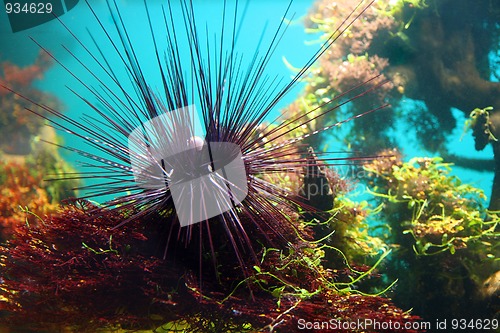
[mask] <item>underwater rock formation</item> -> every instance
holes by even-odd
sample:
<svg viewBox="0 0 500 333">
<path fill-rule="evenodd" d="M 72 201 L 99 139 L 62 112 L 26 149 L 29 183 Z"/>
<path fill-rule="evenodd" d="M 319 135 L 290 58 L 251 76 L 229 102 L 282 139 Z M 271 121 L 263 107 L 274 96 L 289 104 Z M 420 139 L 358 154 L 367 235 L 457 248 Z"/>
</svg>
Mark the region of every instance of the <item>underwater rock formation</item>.
<svg viewBox="0 0 500 333">
<path fill-rule="evenodd" d="M 91 212 L 95 207 L 84 201 L 68 201 L 59 213 L 50 216 L 36 226 L 25 225 L 16 229 L 14 238 L 1 248 L 1 263 L 4 271 L 0 290 L 1 298 L 0 306 L 4 313 L 2 321 L 19 328 L 44 329 L 65 329 L 77 332 L 94 332 L 98 329 L 115 329 L 132 330 L 136 329 L 181 330 L 188 332 L 257 332 L 265 331 L 292 332 L 298 331 L 302 321 L 331 322 L 332 318 L 338 323 L 370 320 L 404 325 L 419 319 L 401 310 L 382 297 L 366 295 L 353 289 L 353 283 L 373 273 L 373 268 L 362 271 L 344 265 L 344 270 L 325 269 L 321 264 L 327 248 L 306 242 L 294 249 L 263 248 L 259 253 L 262 265 L 253 267 L 254 273 L 246 278 L 240 275 L 237 263 L 223 262 L 218 275 L 204 274 L 201 286 L 196 272 L 197 254 L 190 251 L 180 251 L 163 259 L 150 255 L 158 249 L 153 235 L 158 231 L 155 222 L 126 224 L 117 230 L 113 228 L 131 213 L 125 210 L 119 214 L 115 209 L 106 216 L 97 216 Z M 367 326 L 365 332 L 380 332 Z M 411 328 L 400 332 L 418 332 Z M 317 332 L 330 331 L 324 327 Z"/>
<path fill-rule="evenodd" d="M 42 186 L 42 174 L 33 174 L 27 165 L 13 162 L 0 162 L 0 241 L 4 241 L 11 238 L 17 228 L 24 224 L 36 225 L 39 216 L 43 216 L 48 213 L 56 211 L 57 205 L 52 203 L 47 192 Z"/>
</svg>

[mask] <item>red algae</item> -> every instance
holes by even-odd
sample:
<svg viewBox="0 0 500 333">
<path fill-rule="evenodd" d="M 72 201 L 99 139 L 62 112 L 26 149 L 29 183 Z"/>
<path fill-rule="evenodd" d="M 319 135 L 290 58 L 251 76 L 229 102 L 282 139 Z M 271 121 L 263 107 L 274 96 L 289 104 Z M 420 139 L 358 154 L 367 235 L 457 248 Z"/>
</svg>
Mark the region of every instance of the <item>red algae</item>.
<svg viewBox="0 0 500 333">
<path fill-rule="evenodd" d="M 96 207 L 85 201 L 67 201 L 59 213 L 50 215 L 37 225 L 24 225 L 16 229 L 13 238 L 2 247 L 0 263 L 4 268 L 0 292 L 2 299 L 0 306 L 8 315 L 1 320 L 10 326 L 34 329 L 68 329 L 79 332 L 95 332 L 97 328 L 152 329 L 161 325 L 170 327 L 181 325 L 186 332 L 203 332 L 209 327 L 220 327 L 219 332 L 261 331 L 274 328 L 293 333 L 304 320 L 329 321 L 375 320 L 389 322 L 415 322 L 418 318 L 402 311 L 382 297 L 361 295 L 347 290 L 341 292 L 334 286 L 337 275 L 320 264 L 324 252 L 313 244 L 303 243 L 298 251 L 293 250 L 263 249 L 261 267 L 254 266 L 254 274 L 243 280 L 236 262 L 233 268 L 222 266 L 219 277 L 205 273 L 202 287 L 196 272 L 189 268 L 189 262 L 197 262 L 190 252 L 177 253 L 178 257 L 161 259 L 151 255 L 154 245 L 148 237 L 152 231 L 150 223 L 130 223 L 114 229 L 131 212 L 114 210 L 106 215 L 98 216 L 92 213 Z M 346 270 L 343 274 L 357 274 Z M 412 329 L 401 332 L 417 332 Z"/>
<path fill-rule="evenodd" d="M 161 305 L 161 299 L 168 300 L 167 294 L 169 290 L 163 291 L 160 287 L 161 282 L 173 275 L 172 287 L 176 284 L 179 276 L 161 260 L 135 253 L 135 248 L 146 240 L 139 227 L 131 224 L 123 227 L 117 232 L 111 232 L 123 217 L 118 214 L 104 218 L 89 215 L 88 211 L 93 207 L 87 201 L 68 202 L 58 214 L 52 215 L 36 226 L 22 226 L 16 230 L 15 235 L 2 250 L 1 264 L 4 268 L 2 295 L 4 299 L 1 307 L 11 313 L 6 319 L 17 325 L 25 323 L 29 317 L 30 327 L 40 328 L 68 326 L 88 331 L 111 324 L 125 324 L 133 326 L 150 321 L 148 314 L 157 302 Z"/>
</svg>

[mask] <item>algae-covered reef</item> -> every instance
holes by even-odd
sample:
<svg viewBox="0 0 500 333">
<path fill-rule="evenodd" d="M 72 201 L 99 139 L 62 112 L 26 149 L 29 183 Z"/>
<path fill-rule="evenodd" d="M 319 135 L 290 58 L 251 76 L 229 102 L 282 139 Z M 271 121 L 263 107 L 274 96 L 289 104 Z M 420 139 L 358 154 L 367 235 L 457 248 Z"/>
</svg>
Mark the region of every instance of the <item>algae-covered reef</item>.
<svg viewBox="0 0 500 333">
<path fill-rule="evenodd" d="M 190 64 L 199 77 L 195 88 L 183 79 L 176 39 L 169 39 L 170 62 L 161 68 L 170 109 L 184 105 L 180 96 L 193 89 L 201 93 L 207 137 L 214 142 L 233 140 L 242 146 L 248 197 L 218 215 L 181 228 L 167 178 L 182 167 L 151 174 L 151 154 L 132 152 L 121 140 L 143 120 L 134 112 L 124 115 L 114 108 L 132 100 L 111 69 L 108 73 L 125 98 L 85 87 L 101 102 L 112 96 L 116 98 L 112 103 L 86 103 L 103 118 L 77 127 L 87 133 L 73 134 L 91 143 L 104 156 L 73 149 L 102 167 L 96 176 L 105 182 L 87 187 L 101 193 L 118 195 L 117 200 L 101 204 L 68 196 L 42 182 L 41 173 L 69 173 L 54 156 L 34 153 L 21 165 L 1 164 L 9 177 L 0 177 L 0 185 L 8 189 L 4 239 L 0 248 L 0 306 L 2 323 L 10 331 L 121 332 L 133 331 L 166 332 L 296 332 L 300 331 L 419 332 L 433 328 L 420 322 L 454 317 L 493 319 L 498 311 L 498 215 L 486 209 L 485 194 L 448 173 L 450 166 L 438 158 L 417 158 L 404 163 L 396 151 L 380 152 L 381 148 L 398 144 L 389 132 L 401 95 L 411 94 L 413 78 L 405 57 L 413 51 L 409 44 L 410 30 L 423 22 L 417 16 L 428 12 L 431 4 L 420 1 L 376 1 L 342 31 L 334 29 L 355 12 L 352 3 L 318 2 L 310 18 L 309 28 L 336 41 L 307 78 L 298 75 L 287 88 L 303 78 L 308 83 L 303 95 L 283 112 L 285 121 L 280 124 L 262 124 L 263 115 L 243 102 L 233 110 L 231 102 L 250 99 L 252 106 L 262 106 L 266 113 L 275 102 L 259 82 L 260 72 L 247 71 L 248 82 L 232 74 L 236 62 L 232 57 L 218 70 L 216 95 L 225 103 L 213 102 L 211 86 L 203 79 L 213 71 L 201 59 L 197 43 L 192 43 Z M 164 112 L 165 105 L 148 85 L 134 56 L 132 42 L 122 33 L 126 29 L 117 8 L 111 11 L 125 51 L 120 54 L 132 81 L 147 121 Z M 421 143 L 441 153 L 446 131 L 431 106 L 415 116 L 413 124 L 426 140 Z M 345 139 L 349 147 L 365 153 L 330 158 L 320 148 L 330 137 L 316 135 L 325 124 L 351 127 Z M 356 202 L 350 191 L 354 185 L 325 164 L 329 161 L 351 164 L 369 185 L 369 201 Z M 182 7 L 190 41 L 197 41 L 193 8 Z M 489 131 L 491 109 L 477 109 L 471 127 L 485 126 Z M 161 179 L 160 187 L 139 187 L 135 181 Z M 139 155 L 143 173 L 132 171 L 130 158 Z M 77 123 L 54 110 L 55 124 Z M 228 96 L 227 80 L 243 91 Z M 15 96 L 5 92 L 13 111 L 18 107 Z M 156 137 L 138 143 L 149 149 Z M 258 87 L 256 96 L 244 88 L 248 86 Z M 390 99 L 393 108 L 378 111 Z M 204 139 L 190 136 L 188 145 Z M 335 39 L 332 29 L 347 37 Z M 87 173 L 78 173 L 74 178 L 85 179 Z M 193 164 L 185 163 L 181 166 L 189 171 Z M 267 58 L 256 67 L 265 68 Z M 497 138 L 492 128 L 489 138 Z M 440 12 L 437 0 L 433 10 Z M 50 165 L 40 171 L 37 165 Z"/>
<path fill-rule="evenodd" d="M 0 130 L 2 134 L 0 141 L 0 150 L 6 154 L 23 155 L 29 154 L 33 147 L 33 138 L 40 134 L 41 128 L 44 123 L 44 118 L 33 115 L 33 110 L 47 116 L 47 112 L 39 108 L 35 108 L 29 101 L 24 100 L 19 96 L 0 86 Z M 56 97 L 46 93 L 37 88 L 32 83 L 43 78 L 45 72 L 52 66 L 53 61 L 45 52 L 41 51 L 32 64 L 24 67 L 21 67 L 7 60 L 2 61 L 0 65 L 0 84 L 7 86 L 14 90 L 18 93 L 29 97 L 33 100 L 37 100 L 51 108 L 60 108 L 61 104 Z"/>
<path fill-rule="evenodd" d="M 0 86 L 0 130 L 2 134 L 0 141 L 0 240 L 4 241 L 12 237 L 17 227 L 25 223 L 35 225 L 39 217 L 47 214 L 56 212 L 58 204 L 62 199 L 75 195 L 76 181 L 60 182 L 51 182 L 43 180 L 52 177 L 61 177 L 65 174 L 73 171 L 66 162 L 62 160 L 57 150 L 41 142 L 40 137 L 44 136 L 55 144 L 57 139 L 50 128 L 44 126 L 44 119 L 33 114 L 35 110 L 45 117 L 43 110 L 35 108 L 25 99 Z M 40 52 L 32 64 L 22 67 L 8 61 L 1 62 L 0 83 L 13 89 L 17 92 L 41 101 L 49 107 L 60 107 L 61 103 L 56 97 L 42 91 L 34 86 L 35 81 L 42 79 L 44 74 L 52 64 L 51 58 L 45 52 Z"/>
<path fill-rule="evenodd" d="M 16 228 L 12 237 L 1 249 L 3 322 L 16 329 L 21 327 L 51 332 L 63 329 L 78 332 L 154 329 L 158 332 L 178 331 L 183 332 L 294 332 L 308 321 L 340 323 L 369 320 L 403 325 L 428 320 L 451 318 L 459 314 L 462 318 L 493 318 L 498 310 L 498 217 L 485 211 L 485 194 L 449 174 L 450 166 L 437 158 L 417 158 L 405 163 L 396 151 L 388 151 L 385 155 L 364 166 L 371 193 L 380 206 L 374 210 L 348 199 L 350 186 L 323 165 L 317 165 L 316 174 L 324 174 L 328 180 L 323 185 L 335 190 L 335 194 L 314 198 L 332 206 L 328 211 L 288 211 L 291 223 L 283 233 L 296 234 L 297 227 L 305 237 L 289 237 L 295 241 L 286 248 L 263 247 L 257 231 L 249 229 L 259 260 L 256 266 L 250 257 L 244 260 L 253 273 L 245 277 L 225 244 L 214 238 L 219 266 L 213 270 L 199 267 L 200 254 L 205 264 L 212 263 L 210 250 L 177 243 L 164 258 L 165 234 L 157 221 L 167 221 L 163 215 L 114 228 L 133 213 L 127 209 L 96 215 L 94 205 L 84 200 L 68 200 L 57 210 Z M 275 184 L 304 192 L 304 178 L 312 176 L 305 169 L 303 174 L 276 174 Z M 389 295 L 403 309 L 413 308 L 420 318 L 398 308 L 382 295 Z M 212 233 L 218 235 L 220 225 L 212 223 Z M 366 332 L 392 331 L 365 327 Z M 373 225 L 368 219 L 388 222 Z M 418 329 L 407 329 L 403 332 L 418 332 Z M 332 331 L 324 327 L 318 331 Z"/>
<path fill-rule="evenodd" d="M 470 185 L 462 183 L 458 177 L 450 175 L 451 165 L 443 162 L 441 158 L 414 158 L 407 162 L 403 162 L 398 151 L 387 151 L 387 157 L 378 159 L 364 166 L 369 180 L 370 193 L 375 196 L 375 202 L 380 205 L 379 217 L 387 224 L 380 225 L 385 241 L 395 248 L 385 272 L 389 275 L 399 279 L 393 298 L 401 306 L 412 304 L 416 313 L 427 319 L 438 319 L 459 317 L 468 319 L 487 318 L 494 318 L 498 315 L 499 305 L 498 272 L 500 268 L 498 261 L 500 253 L 498 238 L 500 234 L 500 220 L 496 212 L 489 212 L 486 208 L 486 198 L 482 191 Z"/>
<path fill-rule="evenodd" d="M 380 92 L 380 98 L 390 103 L 391 109 L 378 115 L 377 121 L 368 119 L 355 122 L 345 138 L 347 144 L 368 147 L 374 153 L 387 146 L 399 146 L 401 133 L 413 134 L 422 147 L 432 153 L 437 152 L 448 161 L 471 169 L 495 171 L 500 171 L 498 142 L 478 129 L 475 137 L 477 150 L 482 150 L 488 143 L 493 146 L 494 160 L 480 160 L 451 154 L 445 146 L 449 141 L 459 139 L 448 136 L 458 124 L 451 108 L 459 109 L 467 117 L 476 108 L 483 109 L 490 106 L 488 125 L 495 138 L 499 128 L 497 111 L 500 107 L 498 99 L 500 86 L 497 77 L 498 61 L 493 59 L 498 56 L 500 11 L 499 3 L 494 1 L 444 0 L 412 1 L 392 1 L 382 0 L 375 2 L 371 10 L 344 33 L 345 37 L 329 49 L 321 60 L 321 66 L 312 79 L 308 104 L 315 104 L 339 94 L 348 86 L 366 81 L 374 75 L 381 75 L 391 81 Z M 355 6 L 355 1 L 317 1 L 309 17 L 309 31 L 329 36 L 335 25 L 349 14 L 349 6 Z M 499 209 L 500 176 L 496 173 L 489 208 L 494 211 Z M 342 109 L 342 113 L 357 114 L 367 107 L 355 102 L 351 108 Z"/>
<path fill-rule="evenodd" d="M 390 301 L 379 296 L 366 295 L 353 289 L 355 284 L 373 274 L 372 269 L 366 266 L 352 267 L 338 261 L 336 270 L 322 264 L 326 252 L 335 250 L 327 246 L 303 241 L 293 249 L 263 248 L 259 253 L 262 263 L 253 267 L 254 273 L 246 278 L 238 274 L 237 263 L 222 260 L 218 278 L 211 274 L 200 275 L 196 270 L 198 254 L 184 249 L 166 260 L 150 255 L 157 249 L 150 233 L 157 234 L 155 223 L 127 224 L 116 233 L 112 230 L 127 215 L 114 214 L 105 218 L 92 216 L 92 205 L 86 202 L 67 202 L 59 213 L 48 217 L 37 227 L 23 226 L 2 251 L 2 265 L 5 271 L 2 285 L 3 309 L 8 311 L 7 319 L 14 325 L 43 329 L 60 329 L 64 327 L 80 332 L 106 328 L 128 330 L 158 327 L 156 331 L 203 332 L 256 332 L 264 331 L 287 332 L 297 331 L 299 320 L 325 322 L 335 319 L 340 322 L 362 320 L 392 321 L 400 326 L 418 319 L 393 306 Z M 226 250 L 222 247 L 217 249 L 221 256 Z M 404 330 L 411 333 L 419 330 Z"/>
</svg>

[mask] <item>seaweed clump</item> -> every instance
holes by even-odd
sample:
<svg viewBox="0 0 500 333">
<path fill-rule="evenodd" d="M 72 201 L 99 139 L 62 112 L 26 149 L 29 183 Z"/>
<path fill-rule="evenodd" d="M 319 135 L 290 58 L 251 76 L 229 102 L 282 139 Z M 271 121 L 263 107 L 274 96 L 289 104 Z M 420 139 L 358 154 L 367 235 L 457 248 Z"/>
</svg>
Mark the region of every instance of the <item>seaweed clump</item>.
<svg viewBox="0 0 500 333">
<path fill-rule="evenodd" d="M 39 174 L 34 174 L 30 166 L 23 163 L 9 162 L 0 162 L 0 240 L 10 239 L 14 233 L 16 228 L 24 223 L 33 224 L 37 223 L 37 216 L 43 216 L 46 214 L 57 211 L 57 205 L 51 199 L 46 189 L 42 187 L 42 176 Z"/>
<path fill-rule="evenodd" d="M 163 281 L 174 275 L 172 286 L 176 285 L 178 276 L 173 268 L 165 266 L 161 260 L 142 256 L 136 253 L 138 246 L 146 240 L 138 225 L 126 225 L 118 232 L 111 231 L 124 217 L 119 215 L 100 218 L 88 214 L 92 207 L 90 203 L 82 201 L 67 202 L 60 212 L 40 221 L 36 226 L 24 225 L 16 229 L 15 236 L 1 249 L 2 255 L 0 261 L 3 267 L 2 296 L 2 310 L 9 312 L 6 318 L 15 327 L 23 327 L 29 319 L 30 329 L 59 329 L 66 326 L 91 332 L 101 326 L 124 324 L 129 327 L 134 327 L 146 319 L 150 323 L 149 315 L 154 313 L 154 306 L 162 303 L 153 301 L 162 297 L 166 302 L 168 290 L 163 291 L 159 286 Z"/>
<path fill-rule="evenodd" d="M 450 164 L 444 163 L 441 158 L 414 158 L 407 162 L 403 162 L 398 151 L 388 151 L 386 157 L 377 159 L 365 166 L 373 194 L 381 206 L 381 215 L 388 224 L 387 242 L 393 244 L 397 249 L 392 257 L 388 274 L 392 277 L 396 276 L 400 278 L 395 296 L 396 303 L 402 306 L 412 304 L 417 314 L 427 318 L 492 318 L 498 305 L 498 290 L 485 292 L 485 288 L 492 285 L 485 282 L 498 274 L 498 253 L 499 219 L 496 213 L 486 211 L 485 196 L 482 191 L 468 184 L 463 184 L 458 177 L 450 175 Z"/>
<path fill-rule="evenodd" d="M 219 266 L 214 271 L 198 269 L 198 256 L 202 256 L 211 263 L 210 250 L 178 244 L 164 255 L 164 247 L 158 248 L 159 230 L 157 219 L 127 223 L 117 228 L 131 213 L 129 209 L 114 210 L 107 214 L 95 214 L 96 207 L 88 202 L 80 200 L 67 202 L 58 213 L 51 214 L 36 225 L 24 225 L 15 230 L 14 237 L 0 249 L 3 274 L 0 291 L 2 297 L 0 306 L 4 313 L 2 321 L 13 327 L 35 329 L 63 329 L 80 332 L 93 332 L 97 330 L 122 330 L 155 329 L 155 332 L 175 331 L 184 332 L 294 332 L 307 322 L 315 321 L 319 332 L 332 330 L 332 321 L 337 325 L 353 322 L 391 322 L 399 327 L 416 322 L 419 318 L 396 307 L 381 295 L 391 287 L 370 295 L 358 289 L 359 281 L 377 276 L 376 268 L 389 252 L 384 252 L 372 266 L 350 264 L 346 255 L 339 255 L 334 267 L 325 262 L 329 252 L 341 253 L 330 240 L 328 244 L 325 240 L 313 241 L 295 237 L 295 243 L 286 248 L 258 247 L 260 240 L 256 237 L 252 238 L 258 251 L 259 264 L 255 265 L 252 257 L 244 260 L 253 273 L 247 276 L 242 275 L 238 262 L 232 262 L 226 252 L 231 250 L 214 239 Z M 299 228 L 316 240 L 312 226 L 302 221 L 298 214 L 291 214 L 291 228 L 282 232 L 292 233 Z M 369 332 L 380 332 L 385 330 L 366 325 L 359 328 Z M 214 236 L 219 231 L 216 224 L 212 224 Z M 419 332 L 415 329 L 401 329 L 402 332 Z"/>
<path fill-rule="evenodd" d="M 17 227 L 24 224 L 33 225 L 37 224 L 45 215 L 55 213 L 61 200 L 75 195 L 74 188 L 78 182 L 71 180 L 60 182 L 54 182 L 44 181 L 48 174 L 54 175 L 68 173 L 73 170 L 62 160 L 54 149 L 42 148 L 20 159 L 5 158 L 5 161 L 0 161 L 0 240 L 4 241 L 12 237 Z"/>
</svg>

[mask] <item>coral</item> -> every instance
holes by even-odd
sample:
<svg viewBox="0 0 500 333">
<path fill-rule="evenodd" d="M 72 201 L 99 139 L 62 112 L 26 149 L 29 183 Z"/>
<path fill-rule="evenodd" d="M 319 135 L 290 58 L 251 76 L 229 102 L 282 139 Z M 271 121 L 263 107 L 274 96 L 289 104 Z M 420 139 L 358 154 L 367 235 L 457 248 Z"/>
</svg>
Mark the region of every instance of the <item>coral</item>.
<svg viewBox="0 0 500 333">
<path fill-rule="evenodd" d="M 60 103 L 55 97 L 39 90 L 32 85 L 34 81 L 42 78 L 44 73 L 49 69 L 52 64 L 52 60 L 49 55 L 41 51 L 32 65 L 22 68 L 8 61 L 3 61 L 1 65 L 0 78 L 0 129 L 3 135 L 0 141 L 0 149 L 9 154 L 18 154 L 23 155 L 28 154 L 31 150 L 31 145 L 33 137 L 39 133 L 40 129 L 44 122 L 44 118 L 35 116 L 25 108 L 33 108 L 32 104 L 21 98 L 4 87 L 11 89 L 24 96 L 29 96 L 30 99 L 39 101 L 39 104 L 44 104 L 49 107 L 60 109 Z M 40 108 L 32 109 L 42 115 L 46 115 L 46 112 Z"/>
<path fill-rule="evenodd" d="M 426 318 L 446 318 L 459 315 L 465 317 L 492 314 L 492 305 L 481 296 L 482 283 L 498 270 L 498 242 L 500 218 L 493 212 L 487 212 L 485 208 L 485 197 L 482 191 L 462 182 L 455 176 L 450 175 L 450 165 L 442 162 L 442 158 L 414 158 L 404 164 L 398 151 L 387 151 L 388 158 L 380 158 L 365 166 L 370 182 L 371 192 L 382 206 L 381 215 L 387 222 L 391 232 L 386 241 L 397 248 L 388 272 L 391 277 L 401 277 L 395 298 L 398 305 L 404 306 L 410 304 L 415 307 L 416 313 Z M 413 296 L 419 294 L 418 300 Z"/>
<path fill-rule="evenodd" d="M 29 165 L 12 162 L 0 162 L 0 240 L 10 239 L 16 228 L 25 223 L 29 225 L 34 225 L 38 223 L 38 219 L 51 212 L 55 212 L 58 206 L 52 203 L 47 192 L 42 186 L 42 174 L 33 174 L 33 170 Z"/>
<path fill-rule="evenodd" d="M 2 241 L 11 238 L 16 228 L 22 224 L 35 225 L 47 214 L 56 212 L 59 202 L 64 199 L 75 195 L 74 189 L 78 181 L 73 180 L 60 181 L 56 182 L 43 180 L 49 175 L 63 175 L 73 171 L 61 158 L 54 147 L 43 147 L 39 145 L 30 155 L 15 159 L 5 157 L 4 161 L 0 161 L 0 237 Z"/>
<path fill-rule="evenodd" d="M 308 18 L 309 32 L 322 34 L 321 40 L 333 34 L 338 36 L 343 35 L 320 57 L 320 66 L 308 79 L 308 92 L 317 94 L 328 101 L 340 95 L 342 101 L 349 100 L 354 94 L 364 94 L 361 90 L 354 88 L 363 86 L 364 91 L 374 91 L 370 99 L 361 98 L 353 100 L 348 106 L 335 110 L 330 117 L 338 119 L 347 115 L 355 115 L 384 104 L 389 97 L 401 95 L 397 92 L 393 83 L 387 81 L 386 69 L 389 65 L 388 57 L 378 54 L 381 43 L 396 31 L 398 23 L 390 11 L 393 7 L 389 6 L 386 1 L 378 1 L 368 8 L 355 23 L 346 28 L 342 27 L 342 22 L 347 19 L 357 4 L 349 1 L 334 2 L 326 1 L 317 1 Z M 387 119 L 392 117 L 392 111 L 388 110 L 380 114 L 374 114 L 352 125 L 348 136 L 343 139 L 356 149 L 363 147 L 364 151 L 374 153 L 391 141 L 386 133 L 392 124 Z M 329 120 L 323 119 L 324 124 L 329 124 Z M 381 81 L 386 84 L 380 85 Z"/>
</svg>

